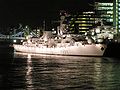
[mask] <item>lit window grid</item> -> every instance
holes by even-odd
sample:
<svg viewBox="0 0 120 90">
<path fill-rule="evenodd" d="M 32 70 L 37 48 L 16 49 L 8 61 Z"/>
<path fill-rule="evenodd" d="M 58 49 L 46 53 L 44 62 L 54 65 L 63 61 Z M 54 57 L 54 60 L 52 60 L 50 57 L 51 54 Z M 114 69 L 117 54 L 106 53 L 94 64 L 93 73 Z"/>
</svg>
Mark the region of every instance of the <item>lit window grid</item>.
<svg viewBox="0 0 120 90">
<path fill-rule="evenodd" d="M 90 28 L 91 27 L 92 27 L 95 22 L 94 19 L 95 21 L 94 15 L 92 13 L 91 11 L 91 13 L 92 15 L 86 15 L 88 14 L 84 15 L 76 15 L 78 16 L 74 15 L 73 14 L 74 17 L 72 17 L 69 23 L 70 32 L 72 30 L 74 30 L 75 26 L 73 25 L 77 24 L 80 25 L 78 24 L 82 24 L 82 26 L 79 26 L 79 30 L 83 31 L 84 30 L 89 30 Z M 75 16 L 76 16 L 77 17 L 75 17 Z M 84 26 L 85 26 L 85 27 L 84 28 Z"/>
<path fill-rule="evenodd" d="M 92 26 L 92 24 L 79 24 L 79 26 Z"/>
<path fill-rule="evenodd" d="M 90 28 L 86 27 L 79 27 L 79 29 L 83 29 L 86 30 Z"/>
<path fill-rule="evenodd" d="M 107 19 L 107 22 L 113 22 L 113 19 Z"/>
<path fill-rule="evenodd" d="M 118 29 L 117 27 L 118 32 L 120 32 L 120 0 L 117 1 L 117 0 L 115 1 L 117 2 L 116 7 L 116 13 L 118 13 L 116 19 L 117 17 L 117 23 L 118 21 L 117 25 Z M 117 7 L 117 5 L 118 5 L 118 6 Z"/>
<path fill-rule="evenodd" d="M 120 30 L 120 25 L 118 25 L 119 27 Z"/>
<path fill-rule="evenodd" d="M 113 10 L 113 7 L 98 7 L 98 10 Z"/>
<path fill-rule="evenodd" d="M 113 3 L 98 3 L 98 6 L 113 6 Z"/>
<path fill-rule="evenodd" d="M 112 15 L 106 14 L 108 15 L 99 15 L 102 17 L 113 17 L 113 15 Z"/>
<path fill-rule="evenodd" d="M 113 14 L 113 10 L 109 11 L 107 11 L 107 15 L 108 14 L 112 15 Z"/>
</svg>

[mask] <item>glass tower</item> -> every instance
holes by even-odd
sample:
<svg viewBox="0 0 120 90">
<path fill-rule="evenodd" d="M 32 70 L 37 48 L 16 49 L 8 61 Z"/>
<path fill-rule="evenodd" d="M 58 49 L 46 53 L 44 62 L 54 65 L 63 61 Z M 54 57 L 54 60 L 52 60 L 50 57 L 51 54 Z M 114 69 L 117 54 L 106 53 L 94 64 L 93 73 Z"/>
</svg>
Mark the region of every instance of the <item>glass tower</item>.
<svg viewBox="0 0 120 90">
<path fill-rule="evenodd" d="M 109 25 L 114 27 L 117 31 L 119 34 L 120 30 L 120 0 L 112 0 L 108 1 L 110 0 L 99 2 L 100 1 L 99 0 L 92 6 L 94 6 L 94 10 L 89 12 L 89 11 L 77 13 L 78 14 L 72 14 L 70 18 L 69 16 L 68 27 L 69 25 L 69 31 L 73 33 L 84 33 L 90 29 L 94 27 L 96 19 L 97 20 L 101 20 L 103 21 L 105 25 Z M 94 0 L 96 1 L 97 1 L 97 0 Z"/>
<path fill-rule="evenodd" d="M 113 12 L 114 17 L 113 21 L 114 19 L 113 23 L 113 26 L 115 26 L 117 30 L 118 34 L 120 31 L 120 0 L 113 0 L 113 4 L 114 10 L 113 9 L 114 14 Z"/>
<path fill-rule="evenodd" d="M 109 2 L 111 3 L 101 2 L 103 3 L 99 2 L 95 2 L 95 9 L 97 18 L 101 19 L 104 23 L 104 24 L 108 25 L 106 24 L 110 25 L 113 25 L 113 3 Z"/>
<path fill-rule="evenodd" d="M 99 18 L 103 20 L 107 23 L 110 24 L 111 22 L 111 24 L 115 29 L 116 27 L 116 29 L 119 34 L 120 30 L 120 0 L 112 0 L 112 2 L 95 2 L 95 7 L 96 13 L 98 17 Z"/>
<path fill-rule="evenodd" d="M 89 31 L 89 29 L 93 28 L 93 27 L 95 23 L 95 17 L 94 19 L 95 15 L 95 12 L 93 11 L 89 11 L 85 12 L 81 12 L 76 14 L 71 15 L 71 16 L 69 20 L 69 24 L 68 25 L 70 30 L 68 30 L 72 33 L 78 33 L 83 34 L 88 31 Z"/>
</svg>

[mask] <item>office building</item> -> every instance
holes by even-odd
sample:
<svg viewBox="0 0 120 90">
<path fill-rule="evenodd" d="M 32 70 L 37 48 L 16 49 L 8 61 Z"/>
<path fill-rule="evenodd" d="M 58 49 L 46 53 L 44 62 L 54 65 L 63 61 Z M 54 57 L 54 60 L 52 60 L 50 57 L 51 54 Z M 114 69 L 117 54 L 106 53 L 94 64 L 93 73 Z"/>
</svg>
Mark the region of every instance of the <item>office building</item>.
<svg viewBox="0 0 120 90">
<path fill-rule="evenodd" d="M 95 2 L 95 6 L 96 18 L 97 18 L 103 21 L 105 25 L 113 25 L 113 3 L 109 3 L 99 2 Z"/>
<path fill-rule="evenodd" d="M 76 14 L 72 14 L 69 18 L 69 22 L 68 25 L 70 33 L 79 33 L 83 34 L 89 30 L 89 29 L 93 28 L 93 27 L 95 23 L 95 12 L 93 11 L 88 11 L 86 12 L 81 12 Z"/>
</svg>

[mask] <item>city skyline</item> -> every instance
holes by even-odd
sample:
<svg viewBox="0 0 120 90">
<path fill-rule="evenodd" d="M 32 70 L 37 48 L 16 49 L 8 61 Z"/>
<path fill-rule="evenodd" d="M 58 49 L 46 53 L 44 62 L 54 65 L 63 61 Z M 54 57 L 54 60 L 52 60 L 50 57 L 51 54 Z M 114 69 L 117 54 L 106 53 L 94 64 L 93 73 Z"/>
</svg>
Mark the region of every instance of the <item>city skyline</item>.
<svg viewBox="0 0 120 90">
<path fill-rule="evenodd" d="M 57 18 L 59 14 L 60 9 L 61 10 L 64 10 L 73 12 L 76 11 L 89 10 L 91 9 L 89 5 L 89 4 L 93 3 L 93 0 L 63 0 L 65 1 L 59 0 L 60 1 L 56 0 L 52 0 L 51 2 L 48 0 L 41 1 L 39 0 L 15 0 L 9 1 L 5 0 L 1 0 L 0 3 L 1 8 L 0 9 L 1 13 L 0 18 L 0 24 L 3 25 L 8 25 L 21 23 L 26 24 L 31 24 L 35 25 L 39 24 L 38 25 L 45 19 L 53 19 L 53 20 Z"/>
</svg>

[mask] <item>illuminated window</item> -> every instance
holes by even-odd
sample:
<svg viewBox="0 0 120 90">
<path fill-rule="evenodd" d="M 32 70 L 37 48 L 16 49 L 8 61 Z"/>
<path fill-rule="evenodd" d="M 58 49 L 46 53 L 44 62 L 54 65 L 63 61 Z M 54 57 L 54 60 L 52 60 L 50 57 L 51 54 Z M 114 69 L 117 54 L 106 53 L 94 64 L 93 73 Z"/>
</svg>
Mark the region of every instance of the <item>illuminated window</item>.
<svg viewBox="0 0 120 90">
<path fill-rule="evenodd" d="M 82 18 L 83 20 L 87 18 Z"/>
<path fill-rule="evenodd" d="M 78 32 L 84 32 L 85 33 L 87 31 L 83 30 Z"/>
<path fill-rule="evenodd" d="M 87 24 L 81 24 L 81 26 L 87 26 Z"/>
<path fill-rule="evenodd" d="M 92 15 L 84 15 L 82 16 L 86 16 L 90 17 Z"/>
<path fill-rule="evenodd" d="M 90 29 L 86 27 L 85 27 L 81 27 L 78 29 Z"/>
<path fill-rule="evenodd" d="M 69 28 L 71 30 L 74 28 Z"/>
<path fill-rule="evenodd" d="M 100 16 L 103 17 L 112 17 L 114 16 L 108 15 L 104 15 L 106 14 Z"/>
<path fill-rule="evenodd" d="M 98 3 L 99 6 L 113 6 L 113 3 Z"/>
<path fill-rule="evenodd" d="M 82 21 L 75 21 L 75 23 L 80 23 Z"/>
<path fill-rule="evenodd" d="M 71 20 L 74 20 L 74 18 L 71 18 Z"/>
<path fill-rule="evenodd" d="M 79 20 L 82 18 L 77 18 Z"/>
<path fill-rule="evenodd" d="M 110 19 L 110 22 L 113 22 L 113 19 Z"/>
<path fill-rule="evenodd" d="M 74 27 L 74 24 L 70 25 L 73 27 Z"/>
<path fill-rule="evenodd" d="M 113 10 L 113 7 L 98 7 L 98 10 Z"/>
<path fill-rule="evenodd" d="M 113 18 L 113 15 L 109 16 L 112 18 Z"/>
<path fill-rule="evenodd" d="M 86 21 L 81 21 L 82 23 L 86 23 Z"/>
<path fill-rule="evenodd" d="M 88 12 L 83 12 L 83 14 L 94 14 L 95 12 L 90 11 Z"/>
<path fill-rule="evenodd" d="M 107 11 L 107 14 L 113 14 L 113 11 Z"/>
<path fill-rule="evenodd" d="M 90 18 L 90 20 L 94 20 L 94 18 Z"/>
<path fill-rule="evenodd" d="M 107 19 L 107 22 L 113 22 L 113 19 Z"/>
<path fill-rule="evenodd" d="M 79 24 L 79 26 L 92 26 L 92 24 Z"/>
</svg>

